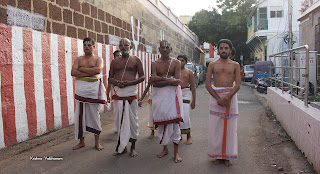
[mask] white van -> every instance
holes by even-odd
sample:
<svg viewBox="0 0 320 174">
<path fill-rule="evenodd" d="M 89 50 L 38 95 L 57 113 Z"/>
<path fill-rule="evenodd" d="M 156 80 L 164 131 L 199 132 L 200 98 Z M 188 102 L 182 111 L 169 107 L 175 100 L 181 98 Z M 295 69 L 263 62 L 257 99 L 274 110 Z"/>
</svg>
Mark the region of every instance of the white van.
<svg viewBox="0 0 320 174">
<path fill-rule="evenodd" d="M 244 69 L 243 77 L 243 81 L 251 81 L 252 77 L 253 77 L 254 69 L 254 64 L 250 65 L 244 65 L 243 69 Z"/>
</svg>

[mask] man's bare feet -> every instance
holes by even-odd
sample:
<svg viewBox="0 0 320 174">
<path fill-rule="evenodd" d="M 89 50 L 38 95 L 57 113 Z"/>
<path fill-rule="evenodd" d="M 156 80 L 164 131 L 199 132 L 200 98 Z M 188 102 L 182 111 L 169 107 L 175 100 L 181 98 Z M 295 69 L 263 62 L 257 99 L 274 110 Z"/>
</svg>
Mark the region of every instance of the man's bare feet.
<svg viewBox="0 0 320 174">
<path fill-rule="evenodd" d="M 221 159 L 214 159 L 212 162 L 213 164 L 218 165 L 221 161 Z"/>
<path fill-rule="evenodd" d="M 100 151 L 105 148 L 99 144 L 98 144 L 96 145 L 95 146 L 98 151 Z"/>
<path fill-rule="evenodd" d="M 192 144 L 192 138 L 188 138 L 185 144 L 190 145 Z"/>
<path fill-rule="evenodd" d="M 78 144 L 72 148 L 74 149 L 72 150 L 76 150 L 85 146 L 85 144 L 80 143 Z"/>
<path fill-rule="evenodd" d="M 232 162 L 229 160 L 224 160 L 225 164 L 225 165 L 229 167 L 230 166 L 232 166 Z"/>
<path fill-rule="evenodd" d="M 180 154 L 176 154 L 175 158 L 174 156 L 174 161 L 175 163 L 179 163 L 182 162 L 182 158 L 178 155 Z"/>
<path fill-rule="evenodd" d="M 113 156 L 121 155 L 122 154 L 127 153 L 127 149 L 126 147 L 122 153 L 118 153 L 118 152 L 113 153 Z"/>
<path fill-rule="evenodd" d="M 161 158 L 167 155 L 169 152 L 167 149 L 165 149 L 160 153 L 156 155 L 158 156 L 156 157 Z"/>
<path fill-rule="evenodd" d="M 133 149 L 131 149 L 130 156 L 133 157 L 137 157 L 138 155 L 138 153 Z"/>
<path fill-rule="evenodd" d="M 154 134 L 150 134 L 152 135 L 148 136 L 149 139 L 153 139 L 154 138 Z"/>
</svg>

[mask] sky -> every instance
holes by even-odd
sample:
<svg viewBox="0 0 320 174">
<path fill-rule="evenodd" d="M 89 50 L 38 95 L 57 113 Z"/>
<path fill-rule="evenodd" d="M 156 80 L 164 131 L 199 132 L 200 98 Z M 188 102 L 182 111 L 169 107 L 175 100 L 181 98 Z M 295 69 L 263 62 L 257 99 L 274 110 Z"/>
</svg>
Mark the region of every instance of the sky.
<svg viewBox="0 0 320 174">
<path fill-rule="evenodd" d="M 193 16 L 194 14 L 202 9 L 209 10 L 216 6 L 216 0 L 161 0 L 165 5 L 169 7 L 174 14 L 179 17 L 179 16 L 184 15 L 188 15 Z"/>
</svg>

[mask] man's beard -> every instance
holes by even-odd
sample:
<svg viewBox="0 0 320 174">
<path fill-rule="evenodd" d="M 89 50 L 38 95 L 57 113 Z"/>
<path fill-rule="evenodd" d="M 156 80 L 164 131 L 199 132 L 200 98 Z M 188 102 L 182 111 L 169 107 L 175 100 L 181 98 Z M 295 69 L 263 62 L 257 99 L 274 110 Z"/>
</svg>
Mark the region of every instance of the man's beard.
<svg viewBox="0 0 320 174">
<path fill-rule="evenodd" d="M 130 54 L 129 53 L 127 50 L 121 50 L 122 56 L 126 56 Z"/>
<path fill-rule="evenodd" d="M 228 59 L 228 58 L 230 54 L 222 54 L 219 56 L 223 59 Z"/>
</svg>

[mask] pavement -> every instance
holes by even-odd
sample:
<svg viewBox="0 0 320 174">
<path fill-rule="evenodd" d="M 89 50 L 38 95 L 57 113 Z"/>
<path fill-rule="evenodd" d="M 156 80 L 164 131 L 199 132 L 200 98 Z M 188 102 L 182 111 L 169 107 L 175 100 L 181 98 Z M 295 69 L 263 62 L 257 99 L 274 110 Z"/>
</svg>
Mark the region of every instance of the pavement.
<svg viewBox="0 0 320 174">
<path fill-rule="evenodd" d="M 138 109 L 140 135 L 136 145 L 139 156 L 135 158 L 130 157 L 128 153 L 117 157 L 112 156 L 117 142 L 117 135 L 114 133 L 115 129 L 112 112 L 106 112 L 101 117 L 101 121 L 103 130 L 100 137 L 102 146 L 106 149 L 98 152 L 94 147 L 94 138 L 92 134 L 86 133 L 86 146 L 78 150 L 72 150 L 72 147 L 78 143 L 74 138 L 74 127 L 73 125 L 9 147 L 0 150 L 0 165 L 1 173 L 95 173 L 131 173 L 135 174 L 146 173 L 208 173 L 237 174 L 299 174 L 303 173 L 316 174 L 306 159 L 283 129 L 272 113 L 266 106 L 265 94 L 261 94 L 249 88 L 246 84 L 242 84 L 238 94 L 239 105 L 238 136 L 238 143 L 239 159 L 233 161 L 233 167 L 227 167 L 223 164 L 217 165 L 213 165 L 210 158 L 207 156 L 208 134 L 208 106 L 209 94 L 202 83 L 197 89 L 197 95 L 196 108 L 190 112 L 191 120 L 193 144 L 189 145 L 184 144 L 186 140 L 185 134 L 179 145 L 179 152 L 184 161 L 178 164 L 173 162 L 173 145 L 169 142 L 169 154 L 162 158 L 157 158 L 156 154 L 162 150 L 158 137 L 152 139 L 148 139 L 150 131 L 147 127 L 149 108 L 145 101 L 142 107 Z M 44 157 L 51 157 L 62 160 L 48 160 Z M 38 158 L 43 160 L 32 160 Z"/>
</svg>

